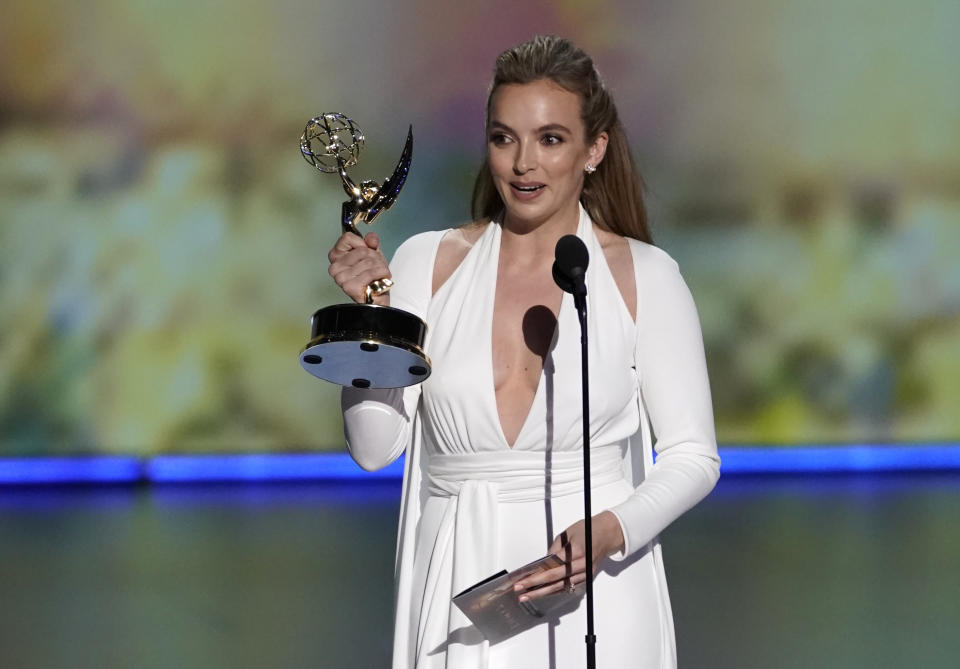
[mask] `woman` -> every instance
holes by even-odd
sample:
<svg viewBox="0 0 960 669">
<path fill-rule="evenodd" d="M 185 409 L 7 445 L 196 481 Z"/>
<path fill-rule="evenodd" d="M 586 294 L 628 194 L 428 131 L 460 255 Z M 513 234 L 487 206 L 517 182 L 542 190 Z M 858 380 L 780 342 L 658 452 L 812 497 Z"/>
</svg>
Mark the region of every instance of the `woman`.
<svg viewBox="0 0 960 669">
<path fill-rule="evenodd" d="M 407 451 L 398 553 L 394 667 L 490 667 L 559 668 L 584 666 L 584 606 L 491 646 L 450 602 L 451 596 L 502 568 L 512 569 L 550 552 L 563 556 L 567 564 L 521 582 L 517 596 L 533 598 L 575 587 L 586 580 L 582 497 L 579 326 L 571 296 L 561 292 L 550 274 L 556 241 L 565 234 L 580 235 L 592 257 L 586 276 L 589 304 L 593 502 L 593 552 L 598 667 L 671 667 L 676 665 L 672 622 L 657 534 L 711 490 L 720 474 L 698 316 L 674 261 L 650 244 L 639 184 L 614 104 L 587 55 L 562 38 L 538 37 L 499 56 L 487 108 L 488 152 L 474 191 L 474 223 L 460 228 L 417 235 L 400 246 L 388 270 L 376 236 L 343 235 L 330 252 L 331 274 L 348 295 L 360 301 L 367 283 L 392 273 L 397 288 L 377 301 L 416 313 L 428 323 L 427 351 L 435 371 L 423 385 L 403 390 L 343 390 L 345 435 L 352 455 L 364 469 L 380 468 Z M 653 465 L 650 426 L 656 434 L 657 463 Z"/>
</svg>

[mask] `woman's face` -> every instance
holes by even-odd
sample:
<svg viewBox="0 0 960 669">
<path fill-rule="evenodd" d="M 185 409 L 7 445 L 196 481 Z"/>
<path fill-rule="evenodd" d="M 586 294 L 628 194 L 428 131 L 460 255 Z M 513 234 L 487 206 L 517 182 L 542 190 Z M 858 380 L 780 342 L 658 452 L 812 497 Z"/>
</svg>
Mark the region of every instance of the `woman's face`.
<svg viewBox="0 0 960 669">
<path fill-rule="evenodd" d="M 580 109 L 579 97 L 550 80 L 544 79 L 525 84 L 504 84 L 495 89 L 491 99 L 488 144 L 489 165 L 494 183 L 506 207 L 506 215 L 510 222 L 532 227 L 551 221 L 577 220 L 577 205 L 583 185 L 585 165 L 597 166 L 603 157 L 607 140 L 607 134 L 602 132 L 592 144 L 587 144 Z"/>
</svg>

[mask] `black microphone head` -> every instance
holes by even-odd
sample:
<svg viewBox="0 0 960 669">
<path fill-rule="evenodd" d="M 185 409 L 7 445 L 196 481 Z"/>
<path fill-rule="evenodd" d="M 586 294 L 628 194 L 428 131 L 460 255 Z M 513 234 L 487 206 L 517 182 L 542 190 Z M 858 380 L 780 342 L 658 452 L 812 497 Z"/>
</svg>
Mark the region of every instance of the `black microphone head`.
<svg viewBox="0 0 960 669">
<path fill-rule="evenodd" d="M 552 275 L 555 282 L 564 292 L 573 293 L 575 289 L 575 285 L 573 281 L 561 271 L 557 262 L 556 259 L 552 266 Z"/>
<path fill-rule="evenodd" d="M 559 271 L 571 277 L 584 274 L 589 263 L 589 253 L 583 241 L 575 235 L 565 235 L 558 240 L 555 249 L 555 256 Z"/>
<path fill-rule="evenodd" d="M 590 255 L 587 251 L 587 247 L 580 238 L 575 235 L 565 235 L 557 241 L 556 255 L 557 259 L 557 268 L 564 274 L 572 278 L 583 275 L 590 263 Z"/>
<path fill-rule="evenodd" d="M 584 275 L 589 263 L 589 254 L 584 243 L 576 235 L 566 235 L 558 240 L 555 249 L 555 261 L 552 268 L 553 278 L 559 287 L 566 292 L 585 295 Z"/>
</svg>

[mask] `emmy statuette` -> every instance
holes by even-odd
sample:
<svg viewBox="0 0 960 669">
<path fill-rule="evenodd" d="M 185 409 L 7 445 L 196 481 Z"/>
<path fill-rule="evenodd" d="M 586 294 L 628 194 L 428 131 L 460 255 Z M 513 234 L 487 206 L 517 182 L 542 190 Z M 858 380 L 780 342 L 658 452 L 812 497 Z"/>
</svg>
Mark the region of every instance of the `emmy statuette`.
<svg viewBox="0 0 960 669">
<path fill-rule="evenodd" d="M 341 385 L 362 388 L 393 388 L 410 386 L 424 381 L 431 372 L 430 362 L 423 349 L 426 325 L 419 317 L 400 309 L 373 304 L 374 297 L 387 293 L 393 284 L 390 279 L 384 278 L 367 285 L 365 292 L 365 303 L 340 304 L 318 309 L 311 318 L 311 338 L 300 354 L 300 365 L 313 376 Z M 394 203 L 407 178 L 412 156 L 412 126 L 409 131 L 401 157 L 392 175 L 381 184 L 366 179 L 356 184 L 347 173 L 347 168 L 357 163 L 365 137 L 354 121 L 340 113 L 325 113 L 308 121 L 300 141 L 301 155 L 320 172 L 338 174 L 348 198 L 342 205 L 341 222 L 344 231 L 362 236 L 356 226 L 358 222 L 372 223 L 375 218 Z"/>
</svg>

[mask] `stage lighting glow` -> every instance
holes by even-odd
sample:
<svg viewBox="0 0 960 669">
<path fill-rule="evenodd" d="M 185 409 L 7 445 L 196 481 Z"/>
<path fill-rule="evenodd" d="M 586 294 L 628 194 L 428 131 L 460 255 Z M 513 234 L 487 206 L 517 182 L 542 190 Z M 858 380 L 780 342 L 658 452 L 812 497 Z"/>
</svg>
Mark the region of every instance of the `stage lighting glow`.
<svg viewBox="0 0 960 669">
<path fill-rule="evenodd" d="M 51 457 L 29 458 L 0 458 L 0 484 L 112 483 L 128 483 L 142 480 L 142 462 L 139 458 L 131 457 L 97 456 L 99 457 Z"/>
<path fill-rule="evenodd" d="M 374 472 L 365 472 L 345 453 L 317 453 L 307 454 L 167 455 L 144 459 L 112 456 L 72 457 L 0 458 L 0 485 L 130 483 L 143 481 L 160 483 L 175 482 L 340 481 L 398 480 L 402 478 L 404 463 L 403 456 L 387 467 Z M 960 471 L 960 444 L 912 445 L 866 445 L 769 447 L 720 447 L 722 475 L 738 475 Z"/>
<path fill-rule="evenodd" d="M 194 481 L 252 481 L 390 479 L 402 477 L 403 460 L 375 472 L 366 472 L 359 468 L 347 453 L 238 455 L 158 456 L 150 459 L 145 466 L 146 477 L 151 481 L 159 482 Z"/>
</svg>

